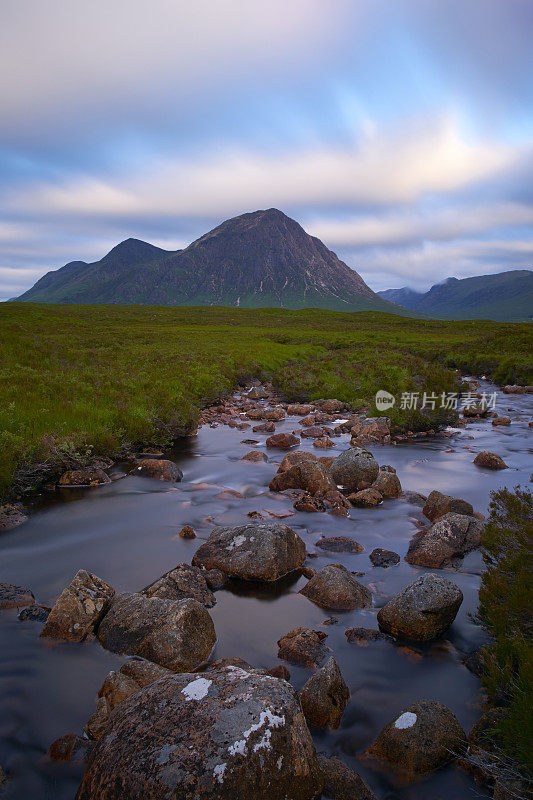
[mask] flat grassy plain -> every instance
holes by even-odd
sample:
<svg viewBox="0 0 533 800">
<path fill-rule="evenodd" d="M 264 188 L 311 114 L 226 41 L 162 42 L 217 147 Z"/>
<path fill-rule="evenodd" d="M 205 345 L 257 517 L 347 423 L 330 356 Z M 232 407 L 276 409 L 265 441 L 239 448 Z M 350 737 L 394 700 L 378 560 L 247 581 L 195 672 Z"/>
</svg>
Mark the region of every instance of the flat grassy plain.
<svg viewBox="0 0 533 800">
<path fill-rule="evenodd" d="M 164 444 L 194 427 L 198 411 L 249 378 L 270 379 L 291 401 L 333 396 L 377 414 L 372 402 L 377 389 L 384 389 L 399 397 L 402 392 L 445 392 L 458 390 L 456 369 L 489 376 L 500 383 L 532 383 L 533 328 L 526 324 L 419 320 L 372 312 L 342 313 L 319 310 L 239 309 L 209 307 L 88 306 L 6 303 L 0 305 L 0 497 L 7 497 L 17 469 L 39 462 L 53 463 L 60 453 L 105 453 L 142 443 Z M 439 409 L 432 412 L 401 410 L 398 405 L 389 413 L 397 429 L 428 429 L 447 421 L 447 414 Z"/>
</svg>

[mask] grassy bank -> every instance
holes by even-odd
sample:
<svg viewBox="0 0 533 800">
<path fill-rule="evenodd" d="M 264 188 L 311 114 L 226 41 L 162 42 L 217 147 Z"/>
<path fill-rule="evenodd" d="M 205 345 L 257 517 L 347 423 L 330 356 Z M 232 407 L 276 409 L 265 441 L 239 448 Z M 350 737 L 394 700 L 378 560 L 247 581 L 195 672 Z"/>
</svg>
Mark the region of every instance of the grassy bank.
<svg viewBox="0 0 533 800">
<path fill-rule="evenodd" d="M 483 682 L 491 703 L 505 709 L 499 728 L 503 750 L 506 756 L 524 767 L 533 776 L 533 718 L 531 712 L 533 705 L 533 588 L 531 577 L 533 566 L 533 497 L 530 490 L 501 490 L 492 493 L 489 519 L 483 536 L 483 551 L 486 566 L 479 595 L 480 599 L 479 617 L 493 637 L 493 643 L 487 650 L 483 658 Z"/>
<path fill-rule="evenodd" d="M 0 453 L 0 495 L 5 496 L 20 465 L 57 458 L 60 452 L 107 451 L 138 442 L 162 442 L 193 426 L 199 408 L 231 390 L 240 381 L 256 376 L 271 379 L 291 400 L 334 396 L 359 406 L 371 403 L 377 389 L 385 389 L 397 396 L 406 391 L 448 392 L 457 388 L 454 368 L 494 376 L 499 382 L 532 382 L 530 357 L 532 329 L 527 325 L 417 320 L 367 312 L 351 314 L 312 310 L 298 311 L 122 306 L 61 306 L 9 303 L 0 305 Z M 430 428 L 446 420 L 440 409 L 431 414 L 400 410 L 397 405 L 390 413 L 397 428 Z"/>
</svg>

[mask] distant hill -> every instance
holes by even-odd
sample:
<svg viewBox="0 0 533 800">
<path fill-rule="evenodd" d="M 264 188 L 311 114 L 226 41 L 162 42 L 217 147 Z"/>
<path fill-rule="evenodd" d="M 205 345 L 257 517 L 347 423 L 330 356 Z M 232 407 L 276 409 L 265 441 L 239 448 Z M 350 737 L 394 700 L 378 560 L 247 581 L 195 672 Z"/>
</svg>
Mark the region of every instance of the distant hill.
<svg viewBox="0 0 533 800">
<path fill-rule="evenodd" d="M 116 246 L 100 261 L 88 264 L 81 261 L 72 262 L 57 270 L 48 273 L 17 300 L 22 301 L 60 303 L 100 303 L 173 305 L 219 305 L 243 307 L 282 307 L 293 309 L 313 307 L 343 311 L 376 310 L 402 314 L 406 312 L 376 295 L 357 273 L 343 262 L 318 239 L 307 234 L 299 224 L 276 208 L 244 214 L 226 221 L 182 250 L 166 251 L 135 239 L 129 239 Z"/>
<path fill-rule="evenodd" d="M 490 319 L 498 321 L 533 321 L 533 272 L 529 270 L 514 270 L 491 275 L 486 275 L 463 279 L 449 278 L 441 284 L 435 284 L 427 293 L 418 293 L 406 287 L 399 289 L 393 289 L 377 292 L 382 298 L 401 305 L 422 314 L 447 319 Z"/>
</svg>

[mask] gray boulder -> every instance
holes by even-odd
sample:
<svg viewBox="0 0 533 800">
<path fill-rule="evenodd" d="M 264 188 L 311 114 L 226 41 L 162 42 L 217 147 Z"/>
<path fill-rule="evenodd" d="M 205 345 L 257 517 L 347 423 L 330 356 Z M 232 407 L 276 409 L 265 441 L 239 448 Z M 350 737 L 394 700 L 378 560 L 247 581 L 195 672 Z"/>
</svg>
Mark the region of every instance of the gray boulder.
<svg viewBox="0 0 533 800">
<path fill-rule="evenodd" d="M 335 729 L 339 727 L 343 712 L 350 698 L 350 693 L 335 659 L 331 657 L 322 668 L 318 669 L 304 685 L 299 693 L 300 701 L 304 715 L 308 723 L 316 727 L 330 727 Z"/>
<path fill-rule="evenodd" d="M 429 529 L 424 529 L 416 533 L 411 540 L 405 560 L 412 565 L 439 569 L 456 565 L 464 555 L 480 545 L 484 527 L 483 523 L 474 517 L 455 513 L 447 513 L 439 518 Z"/>
<path fill-rule="evenodd" d="M 377 462 L 369 451 L 359 447 L 351 447 L 336 457 L 331 466 L 330 472 L 335 483 L 351 491 L 357 491 L 362 483 L 361 488 L 365 488 L 373 483 L 378 476 L 379 471 L 379 467 Z"/>
<path fill-rule="evenodd" d="M 377 618 L 381 630 L 398 638 L 416 641 L 427 641 L 438 637 L 447 630 L 455 618 L 463 599 L 462 591 L 453 583 L 440 575 L 426 574 L 418 578 L 390 600 L 378 613 Z"/>
</svg>

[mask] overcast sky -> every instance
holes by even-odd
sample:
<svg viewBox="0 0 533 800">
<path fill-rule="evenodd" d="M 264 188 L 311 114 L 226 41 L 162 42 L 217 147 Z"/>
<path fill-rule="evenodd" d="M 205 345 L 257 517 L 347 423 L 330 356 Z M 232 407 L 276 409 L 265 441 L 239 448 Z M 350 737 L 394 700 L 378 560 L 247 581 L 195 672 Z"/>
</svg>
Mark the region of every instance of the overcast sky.
<svg viewBox="0 0 533 800">
<path fill-rule="evenodd" d="M 1 0 L 0 11 L 0 300 L 20 294 L 45 272 L 72 260 L 97 260 L 119 241 L 131 236 L 171 249 L 182 247 L 229 216 L 273 205 L 296 219 L 360 273 L 374 290 L 408 285 L 421 290 L 451 275 L 459 277 L 533 266 L 533 159 L 532 0 L 144 0 Z"/>
</svg>

